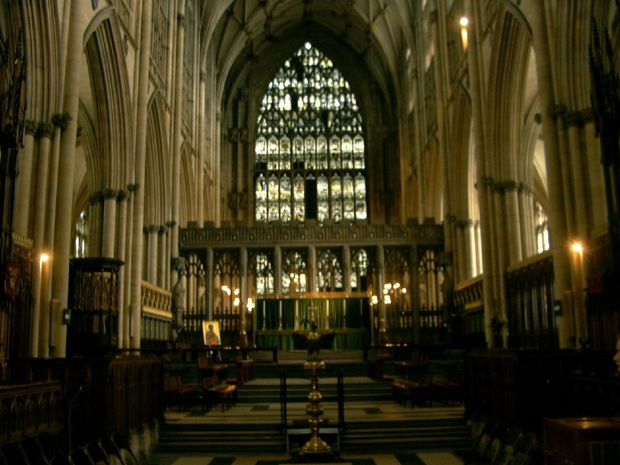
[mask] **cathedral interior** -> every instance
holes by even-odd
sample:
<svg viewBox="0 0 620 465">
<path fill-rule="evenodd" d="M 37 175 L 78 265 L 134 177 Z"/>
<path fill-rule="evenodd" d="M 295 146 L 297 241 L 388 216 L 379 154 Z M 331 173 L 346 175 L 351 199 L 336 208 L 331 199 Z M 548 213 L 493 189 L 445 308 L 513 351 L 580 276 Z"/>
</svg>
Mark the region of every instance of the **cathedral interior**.
<svg viewBox="0 0 620 465">
<path fill-rule="evenodd" d="M 0 9 L 0 415 L 0 464 L 18 444 L 47 433 L 78 463 L 78 446 L 115 433 L 128 439 L 143 464 L 157 447 L 156 435 L 174 403 L 226 408 L 253 378 L 267 377 L 266 367 L 297 358 L 316 379 L 321 335 L 328 335 L 319 353 L 349 369 L 360 365 L 369 382 L 389 385 L 391 403 L 419 394 L 419 372 L 432 366 L 440 401 L 453 383 L 463 422 L 483 418 L 537 433 L 545 463 L 616 463 L 620 456 L 620 83 L 620 3 L 615 0 L 25 0 L 1 0 Z M 308 424 L 320 423 L 317 404 L 310 399 Z M 218 365 L 237 370 L 235 379 L 222 379 Z M 189 367 L 198 380 L 179 374 L 179 366 Z"/>
</svg>

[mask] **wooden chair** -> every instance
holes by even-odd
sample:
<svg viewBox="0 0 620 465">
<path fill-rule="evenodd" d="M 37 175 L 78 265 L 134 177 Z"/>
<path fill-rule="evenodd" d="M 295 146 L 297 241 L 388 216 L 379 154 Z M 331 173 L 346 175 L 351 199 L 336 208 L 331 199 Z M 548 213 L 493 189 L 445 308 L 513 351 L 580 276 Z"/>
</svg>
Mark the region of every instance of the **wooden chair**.
<svg viewBox="0 0 620 465">
<path fill-rule="evenodd" d="M 187 410 L 188 406 L 192 399 L 198 391 L 198 386 L 186 384 L 183 383 L 180 375 L 170 375 L 164 377 L 164 401 L 166 405 L 171 406 L 176 405 L 183 409 Z"/>
<path fill-rule="evenodd" d="M 416 405 L 423 405 L 428 402 L 432 402 L 431 390 L 432 386 L 432 376 L 430 373 L 418 371 L 420 372 L 413 372 L 410 380 L 404 381 L 402 382 L 409 390 L 408 392 L 409 396 L 412 409 Z"/>
<path fill-rule="evenodd" d="M 45 453 L 35 438 L 31 437 L 25 437 L 20 440 L 20 445 L 23 451 L 27 458 L 29 465 L 48 465 L 48 460 L 45 455 Z"/>
<path fill-rule="evenodd" d="M 86 448 L 92 460 L 97 464 L 110 465 L 109 457 L 108 455 L 100 444 L 96 442 L 92 442 L 87 444 Z"/>
<path fill-rule="evenodd" d="M 75 465 L 95 465 L 88 452 L 85 447 L 76 447 L 78 448 L 71 449 L 68 455 L 69 462 Z"/>
<path fill-rule="evenodd" d="M 528 465 L 532 462 L 530 461 L 532 460 L 530 456 L 521 452 L 517 452 L 510 463 L 510 465 Z"/>
<path fill-rule="evenodd" d="M 1 450 L 2 455 L 8 464 L 12 465 L 29 465 L 27 457 L 24 452 L 19 442 L 13 442 L 2 445 Z"/>
<path fill-rule="evenodd" d="M 466 464 L 476 463 L 476 461 L 480 461 L 484 455 L 492 440 L 491 434 L 485 432 L 475 441 L 471 449 L 457 450 L 453 453 Z"/>
<path fill-rule="evenodd" d="M 130 456 L 132 461 L 134 465 L 140 465 L 140 462 L 136 455 L 130 446 L 127 437 L 123 434 L 119 432 L 115 432 L 111 434 L 111 438 L 114 443 L 121 452 L 124 451 Z"/>
<path fill-rule="evenodd" d="M 507 465 L 511 464 L 515 453 L 514 447 L 510 445 L 505 445 L 501 450 L 496 456 L 491 465 Z"/>
<path fill-rule="evenodd" d="M 404 377 L 411 380 L 412 374 L 416 371 L 428 371 L 428 355 L 418 350 L 414 350 L 411 354 L 409 360 L 403 361 L 399 361 L 395 362 L 395 366 L 401 371 Z"/>
<path fill-rule="evenodd" d="M 49 463 L 55 458 L 66 459 L 66 456 L 59 444 L 56 438 L 49 432 L 45 431 L 38 434 L 35 438 L 35 440 L 43 451 L 44 454 Z"/>
<path fill-rule="evenodd" d="M 408 405 L 407 404 L 407 400 L 411 398 L 411 392 L 412 388 L 403 382 L 401 381 L 392 381 L 392 393 L 394 398 L 398 403 L 404 406 Z"/>
<path fill-rule="evenodd" d="M 128 465 L 128 464 L 123 457 L 121 451 L 113 440 L 107 436 L 103 436 L 99 441 L 99 443 L 103 449 L 110 458 L 114 457 L 121 465 Z"/>
</svg>

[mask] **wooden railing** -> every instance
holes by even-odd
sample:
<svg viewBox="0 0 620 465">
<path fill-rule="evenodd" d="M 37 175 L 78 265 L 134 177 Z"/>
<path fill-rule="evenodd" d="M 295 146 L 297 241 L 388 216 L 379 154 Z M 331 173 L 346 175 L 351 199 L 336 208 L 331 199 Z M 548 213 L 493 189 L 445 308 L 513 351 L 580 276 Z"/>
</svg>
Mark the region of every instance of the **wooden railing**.
<svg viewBox="0 0 620 465">
<path fill-rule="evenodd" d="M 509 339 L 508 346 L 517 349 L 552 349 L 558 347 L 557 328 L 554 312 L 554 283 L 553 260 L 551 252 L 546 252 L 524 261 L 508 269 L 506 275 L 506 293 Z"/>
<path fill-rule="evenodd" d="M 65 423 L 65 405 L 63 391 L 63 382 L 43 382 L 26 385 L 16 385 L 0 387 L 0 445 L 18 440 L 25 436 L 33 436 L 44 431 L 54 435 L 61 433 Z"/>
<path fill-rule="evenodd" d="M 126 433 L 133 429 L 137 429 L 163 417 L 163 370 L 161 360 L 132 358 L 114 359 L 75 359 L 13 359 L 9 361 L 9 375 L 11 383 L 20 384 L 32 383 L 16 388 L 16 394 L 20 391 L 26 396 L 32 386 L 36 386 L 40 383 L 53 381 L 58 385 L 64 385 L 66 400 L 60 404 L 70 413 L 63 425 L 69 444 L 84 444 L 97 438 L 115 431 Z M 17 416 L 27 416 L 27 411 L 17 412 Z"/>
<path fill-rule="evenodd" d="M 171 339 L 172 307 L 172 293 L 154 285 L 146 281 L 142 281 L 141 286 L 141 310 L 142 314 L 141 327 L 141 339 L 144 341 L 167 341 Z"/>
<path fill-rule="evenodd" d="M 534 431 L 540 431 L 543 417 L 555 418 L 577 416 L 606 416 L 619 413 L 620 404 L 620 377 L 614 375 L 613 356 L 612 352 L 567 350 L 529 351 L 505 351 L 483 350 L 470 352 L 465 358 L 465 403 L 467 416 L 482 416 L 496 421 Z"/>
<path fill-rule="evenodd" d="M 507 269 L 505 279 L 508 327 L 508 347 L 514 349 L 553 349 L 558 347 L 557 330 L 554 312 L 554 285 L 553 258 L 550 251 L 527 259 Z M 470 348 L 481 348 L 486 346 L 484 336 L 485 331 L 484 314 L 483 283 L 482 277 L 478 277 L 454 287 L 454 297 L 455 317 L 451 323 L 453 342 L 459 345 Z"/>
</svg>

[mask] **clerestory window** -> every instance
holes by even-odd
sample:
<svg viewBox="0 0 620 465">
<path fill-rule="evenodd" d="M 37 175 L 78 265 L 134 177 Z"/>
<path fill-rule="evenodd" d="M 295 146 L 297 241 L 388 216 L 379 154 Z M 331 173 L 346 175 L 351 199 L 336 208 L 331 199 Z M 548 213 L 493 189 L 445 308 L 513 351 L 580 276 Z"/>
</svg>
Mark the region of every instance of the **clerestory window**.
<svg viewBox="0 0 620 465">
<path fill-rule="evenodd" d="M 315 218 L 320 225 L 327 220 L 335 222 L 367 219 L 367 188 L 365 144 L 359 107 L 348 83 L 329 58 L 309 43 L 305 43 L 278 71 L 268 87 L 261 104 L 257 125 L 254 164 L 255 221 L 268 223 L 277 222 L 287 224 L 294 220 L 301 222 Z"/>
</svg>

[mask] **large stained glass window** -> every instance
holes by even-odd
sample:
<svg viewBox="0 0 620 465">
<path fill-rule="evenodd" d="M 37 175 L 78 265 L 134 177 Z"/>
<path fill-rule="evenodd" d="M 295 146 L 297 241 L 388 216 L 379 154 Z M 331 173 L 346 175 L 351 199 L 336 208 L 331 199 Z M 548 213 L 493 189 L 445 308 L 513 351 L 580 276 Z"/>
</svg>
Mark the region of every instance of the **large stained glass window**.
<svg viewBox="0 0 620 465">
<path fill-rule="evenodd" d="M 337 223 L 343 220 L 364 220 L 368 217 L 366 194 L 366 161 L 362 122 L 355 96 L 340 72 L 327 57 L 307 42 L 279 69 L 264 95 L 258 119 L 254 166 L 255 221 L 269 223 L 278 221 L 286 225 L 293 220 L 303 222 L 308 219 L 316 219 L 320 224 L 329 219 Z"/>
</svg>

